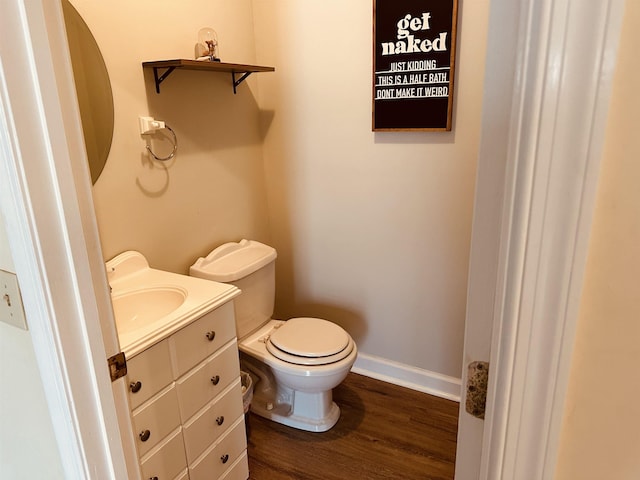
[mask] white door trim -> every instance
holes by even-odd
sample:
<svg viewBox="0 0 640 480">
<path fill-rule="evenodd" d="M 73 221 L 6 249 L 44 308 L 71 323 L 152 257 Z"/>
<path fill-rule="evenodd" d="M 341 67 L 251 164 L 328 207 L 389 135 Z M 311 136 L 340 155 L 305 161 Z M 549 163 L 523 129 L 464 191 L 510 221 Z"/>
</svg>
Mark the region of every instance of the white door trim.
<svg viewBox="0 0 640 480">
<path fill-rule="evenodd" d="M 503 95 L 512 92 L 508 132 L 504 135 L 485 121 L 483 128 L 484 141 L 506 141 L 505 183 L 497 189 L 503 196 L 502 226 L 497 268 L 491 354 L 490 382 L 479 479 L 553 479 L 555 472 L 559 438 L 591 224 L 605 126 L 624 4 L 624 0 L 541 0 L 522 2 L 515 8 L 513 0 L 492 0 L 492 19 L 500 18 L 499 9 L 515 15 L 509 20 L 518 25 L 513 38 L 505 38 L 496 24 L 490 25 L 490 35 L 502 36 L 501 41 L 516 47 L 514 75 L 509 89 L 501 91 Z M 497 57 L 505 51 L 489 49 L 488 65 L 500 63 Z"/>
<path fill-rule="evenodd" d="M 60 2 L 7 0 L 0 2 L 0 202 L 37 361 L 66 479 L 109 479 L 138 478 L 137 469 L 128 473 L 124 449 L 131 432 L 118 427 L 124 424 L 115 407 L 113 392 L 124 392 L 124 379 L 111 384 L 106 361 L 117 345 L 108 289 L 93 207 L 89 178 Z M 100 318 L 110 317 L 111 330 L 101 328 Z"/>
</svg>

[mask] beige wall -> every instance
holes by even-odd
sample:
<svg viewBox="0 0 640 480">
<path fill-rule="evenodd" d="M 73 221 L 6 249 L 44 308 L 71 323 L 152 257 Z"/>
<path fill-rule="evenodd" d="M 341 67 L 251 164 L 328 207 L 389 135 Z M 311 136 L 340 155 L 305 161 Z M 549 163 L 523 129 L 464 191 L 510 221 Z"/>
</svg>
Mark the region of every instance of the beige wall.
<svg viewBox="0 0 640 480">
<path fill-rule="evenodd" d="M 0 213 L 0 269 L 10 272 L 15 272 L 15 268 L 13 262 L 11 252 L 9 248 L 8 240 L 3 218 Z"/>
<path fill-rule="evenodd" d="M 247 237 L 271 243 L 279 250 L 276 313 L 281 317 L 304 315 L 323 316 L 343 325 L 354 335 L 362 352 L 454 377 L 460 378 L 471 219 L 479 132 L 488 0 L 461 2 L 454 124 L 452 133 L 371 133 L 371 58 L 372 4 L 369 0 L 309 2 L 289 0 L 150 2 L 72 0 L 96 37 L 106 61 L 114 91 L 116 124 L 112 149 L 107 166 L 93 189 L 105 260 L 127 249 L 141 250 L 153 266 L 183 273 L 195 259 L 220 243 Z M 160 96 L 153 91 L 150 71 L 143 74 L 140 63 L 148 59 L 191 58 L 198 28 L 209 25 L 219 31 L 222 60 L 276 66 L 276 73 L 254 75 L 235 97 L 225 75 L 196 72 L 176 72 L 163 84 Z M 180 148 L 177 159 L 166 166 L 148 161 L 137 127 L 138 116 L 149 114 L 166 121 L 177 132 Z"/>
<path fill-rule="evenodd" d="M 488 0 L 461 2 L 453 132 L 449 133 L 375 133 L 371 132 L 372 4 L 371 0 L 306 2 L 295 0 L 254 0 L 258 62 L 277 66 L 276 75 L 259 77 L 265 135 L 264 153 L 273 241 L 279 252 L 277 274 L 279 279 L 276 306 L 279 317 L 306 315 L 323 316 L 343 325 L 357 340 L 361 352 L 460 378 L 472 209 L 479 133 L 488 7 Z"/>
<path fill-rule="evenodd" d="M 637 49 L 640 42 L 640 2 L 627 0 L 617 69 L 615 75 L 595 214 L 590 245 L 584 288 L 564 419 L 556 478 L 560 480 L 634 480 L 640 478 L 640 377 L 637 366 L 640 353 L 640 142 L 638 134 L 640 123 L 640 66 Z"/>
<path fill-rule="evenodd" d="M 256 101 L 257 90 L 254 78 L 241 86 L 238 96 L 233 94 L 230 75 L 187 71 L 175 72 L 163 83 L 160 96 L 155 93 L 152 72 L 142 70 L 142 61 L 193 57 L 198 30 L 207 25 L 218 31 L 222 60 L 239 63 L 255 63 L 255 45 L 251 0 L 193 0 L 182 2 L 149 0 L 98 2 L 91 0 L 71 0 L 92 31 L 105 59 L 113 88 L 115 108 L 115 128 L 112 148 L 106 167 L 94 187 L 94 199 L 105 260 L 129 249 L 140 250 L 154 267 L 185 273 L 196 258 L 221 243 L 246 237 L 269 241 L 258 107 Z M 177 158 L 165 164 L 150 161 L 138 128 L 139 115 L 150 115 L 167 122 L 177 134 L 179 146 Z M 161 143 L 156 146 L 159 155 L 168 154 L 167 145 Z"/>
</svg>

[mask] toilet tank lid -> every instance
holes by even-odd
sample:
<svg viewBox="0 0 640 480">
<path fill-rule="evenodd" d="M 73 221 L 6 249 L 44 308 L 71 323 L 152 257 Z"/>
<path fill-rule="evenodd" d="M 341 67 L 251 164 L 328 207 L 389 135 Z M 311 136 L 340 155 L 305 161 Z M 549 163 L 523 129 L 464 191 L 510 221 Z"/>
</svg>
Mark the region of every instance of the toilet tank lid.
<svg viewBox="0 0 640 480">
<path fill-rule="evenodd" d="M 190 268 L 190 275 L 220 282 L 233 282 L 249 275 L 276 259 L 277 254 L 274 248 L 256 241 L 243 239 L 239 242 L 229 242 L 218 247 L 205 257 L 200 257 Z"/>
</svg>

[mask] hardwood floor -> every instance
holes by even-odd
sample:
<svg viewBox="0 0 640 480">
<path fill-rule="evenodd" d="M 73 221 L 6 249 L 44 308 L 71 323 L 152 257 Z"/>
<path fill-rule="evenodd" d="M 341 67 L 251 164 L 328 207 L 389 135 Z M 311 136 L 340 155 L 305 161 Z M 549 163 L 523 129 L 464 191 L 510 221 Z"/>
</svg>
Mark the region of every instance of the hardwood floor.
<svg viewBox="0 0 640 480">
<path fill-rule="evenodd" d="M 383 382 L 356 374 L 350 373 L 346 380 L 334 390 L 334 399 L 341 409 L 341 418 L 330 431 L 322 433 L 304 432 L 269 421 L 253 414 L 249 418 L 249 438 L 248 447 L 250 480 L 335 480 L 358 479 L 370 480 L 387 479 L 453 480 L 456 445 L 458 403 Z"/>
</svg>

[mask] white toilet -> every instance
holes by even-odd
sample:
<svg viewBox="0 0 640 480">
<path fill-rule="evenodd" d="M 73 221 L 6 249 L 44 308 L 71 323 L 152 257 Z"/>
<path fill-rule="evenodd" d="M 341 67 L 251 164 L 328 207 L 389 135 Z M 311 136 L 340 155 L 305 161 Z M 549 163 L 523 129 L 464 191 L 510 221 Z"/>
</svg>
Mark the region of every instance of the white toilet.
<svg viewBox="0 0 640 480">
<path fill-rule="evenodd" d="M 256 382 L 251 409 L 254 413 L 282 424 L 307 431 L 324 432 L 334 426 L 340 415 L 339 408 L 332 399 L 332 389 L 344 380 L 356 359 L 357 351 L 355 343 L 347 332 L 339 326 L 326 320 L 315 318 L 294 318 L 287 321 L 271 319 L 274 308 L 276 251 L 271 247 L 255 241 L 243 240 L 237 243 L 227 243 L 215 249 L 205 258 L 199 258 L 189 270 L 192 276 L 233 284 L 243 291 L 235 300 L 236 325 L 242 368 L 249 371 Z"/>
</svg>

